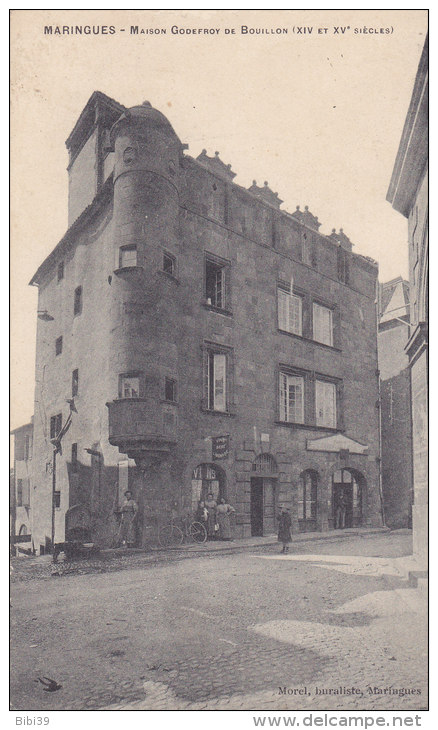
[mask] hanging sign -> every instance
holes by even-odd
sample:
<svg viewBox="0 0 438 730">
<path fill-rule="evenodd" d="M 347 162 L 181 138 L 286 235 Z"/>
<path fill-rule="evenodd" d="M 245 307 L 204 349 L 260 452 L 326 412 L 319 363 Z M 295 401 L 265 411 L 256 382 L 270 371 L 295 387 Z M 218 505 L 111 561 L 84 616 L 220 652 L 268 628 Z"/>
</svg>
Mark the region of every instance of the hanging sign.
<svg viewBox="0 0 438 730">
<path fill-rule="evenodd" d="M 223 435 L 225 436 L 212 437 L 212 455 L 213 459 L 226 459 L 229 455 L 229 435 Z"/>
</svg>

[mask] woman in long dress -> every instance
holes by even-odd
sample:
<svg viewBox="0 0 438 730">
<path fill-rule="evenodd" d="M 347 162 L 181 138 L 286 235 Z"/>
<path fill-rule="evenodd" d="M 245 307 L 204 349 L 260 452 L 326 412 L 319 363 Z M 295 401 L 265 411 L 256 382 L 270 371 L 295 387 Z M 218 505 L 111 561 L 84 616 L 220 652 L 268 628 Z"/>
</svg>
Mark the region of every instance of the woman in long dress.
<svg viewBox="0 0 438 730">
<path fill-rule="evenodd" d="M 288 553 L 289 548 L 289 544 L 292 540 L 291 531 L 292 522 L 291 517 L 289 512 L 289 508 L 283 507 L 282 508 L 279 518 L 278 541 L 282 542 L 283 546 L 282 553 Z"/>
<path fill-rule="evenodd" d="M 208 539 L 214 539 L 216 535 L 215 527 L 216 523 L 216 514 L 217 504 L 214 498 L 212 493 L 209 493 L 205 502 L 205 506 L 207 510 L 207 522 L 206 526 Z"/>
<path fill-rule="evenodd" d="M 138 504 L 133 500 L 131 491 L 127 491 L 124 493 L 125 499 L 121 507 L 121 518 L 118 539 L 118 545 L 120 546 L 124 545 L 131 547 L 135 545 L 136 538 L 135 533 L 135 522 L 138 510 Z"/>
<path fill-rule="evenodd" d="M 228 541 L 232 539 L 231 530 L 230 515 L 235 512 L 235 509 L 222 498 L 219 505 L 217 507 L 217 519 L 219 527 L 219 538 L 222 540 L 226 540 Z"/>
</svg>

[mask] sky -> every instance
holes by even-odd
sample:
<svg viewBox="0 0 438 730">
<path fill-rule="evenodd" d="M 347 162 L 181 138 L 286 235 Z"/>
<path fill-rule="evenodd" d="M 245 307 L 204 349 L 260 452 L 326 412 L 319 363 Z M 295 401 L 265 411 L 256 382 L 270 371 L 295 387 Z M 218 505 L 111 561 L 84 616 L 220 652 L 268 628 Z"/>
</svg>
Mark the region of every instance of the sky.
<svg viewBox="0 0 438 730">
<path fill-rule="evenodd" d="M 11 109 L 12 118 L 11 165 L 11 369 L 12 429 L 30 420 L 33 410 L 37 289 L 28 285 L 33 274 L 67 230 L 68 159 L 65 141 L 92 92 L 98 89 L 127 107 L 148 101 L 166 115 L 193 157 L 206 148 L 209 156 L 218 150 L 223 161 L 232 165 L 236 183 L 248 188 L 255 179 L 260 186 L 266 179 L 289 213 L 305 205 L 320 219 L 322 234 L 342 227 L 354 244 L 353 251 L 378 260 L 382 282 L 407 273 L 407 222 L 385 199 L 427 30 L 426 10 L 181 11 L 12 10 Z M 44 26 L 113 25 L 116 33 L 93 35 L 44 35 Z M 130 34 L 131 24 L 146 29 L 166 29 L 166 34 Z M 268 31 L 286 28 L 288 33 L 241 33 L 241 26 Z M 195 29 L 215 31 L 207 33 L 179 32 Z M 313 28 L 311 33 L 297 30 Z"/>
</svg>

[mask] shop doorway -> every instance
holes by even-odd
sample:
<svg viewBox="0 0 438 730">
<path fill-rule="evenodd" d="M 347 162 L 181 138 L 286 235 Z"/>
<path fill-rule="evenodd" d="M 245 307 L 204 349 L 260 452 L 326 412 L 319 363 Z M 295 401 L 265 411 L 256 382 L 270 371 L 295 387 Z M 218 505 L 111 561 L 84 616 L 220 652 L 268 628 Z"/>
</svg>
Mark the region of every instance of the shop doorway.
<svg viewBox="0 0 438 730">
<path fill-rule="evenodd" d="M 192 489 L 192 512 L 195 513 L 200 500 L 207 501 L 208 494 L 212 494 L 215 502 L 219 503 L 221 498 L 226 498 L 226 481 L 225 472 L 219 467 L 213 464 L 205 463 L 199 465 L 193 470 L 191 483 Z"/>
<path fill-rule="evenodd" d="M 332 496 L 333 524 L 335 529 L 343 529 L 362 525 L 362 504 L 363 488 L 365 480 L 362 474 L 356 470 L 345 468 L 334 472 L 332 480 Z"/>
<path fill-rule="evenodd" d="M 319 475 L 314 469 L 307 469 L 301 473 L 298 486 L 298 518 L 299 530 L 303 532 L 310 531 L 315 531 L 317 528 L 317 510 L 318 488 Z"/>
<path fill-rule="evenodd" d="M 274 533 L 276 529 L 276 521 L 277 477 L 278 471 L 275 459 L 270 454 L 262 454 L 257 457 L 252 466 L 251 489 L 250 507 L 251 533 L 252 536 L 261 536 Z"/>
</svg>

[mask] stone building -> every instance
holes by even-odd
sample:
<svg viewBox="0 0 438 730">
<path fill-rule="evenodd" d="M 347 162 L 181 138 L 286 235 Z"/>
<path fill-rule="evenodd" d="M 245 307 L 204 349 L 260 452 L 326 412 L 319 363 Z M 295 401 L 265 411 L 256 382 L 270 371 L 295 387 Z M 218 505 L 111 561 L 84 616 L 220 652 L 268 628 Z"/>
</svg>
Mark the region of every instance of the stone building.
<svg viewBox="0 0 438 730">
<path fill-rule="evenodd" d="M 31 422 L 16 429 L 12 432 L 14 447 L 14 465 L 11 476 L 10 493 L 10 528 L 11 544 L 15 546 L 13 552 L 30 550 L 31 528 L 31 515 L 30 510 L 32 486 L 32 459 L 33 423 Z"/>
<path fill-rule="evenodd" d="M 111 544 L 117 529 L 114 513 L 128 484 L 139 506 L 138 543 L 147 541 L 147 526 L 168 520 L 172 508 L 185 515 L 209 492 L 225 497 L 236 509 L 234 532 L 237 537 L 273 533 L 277 504 L 290 506 L 296 531 L 333 528 L 342 503 L 346 525 L 382 525 L 379 480 L 379 437 L 376 298 L 377 263 L 352 251 L 352 243 L 343 232 L 322 235 L 319 221 L 306 207 L 291 214 L 280 209 L 281 200 L 266 184 L 246 189 L 234 183 L 232 167 L 204 151 L 195 159 L 189 155 L 167 119 L 148 103 L 128 109 L 96 91 L 85 107 L 66 143 L 69 151 L 69 230 L 31 279 L 39 288 L 36 368 L 33 537 L 38 548 L 50 542 L 50 516 L 55 493 L 55 542 L 63 539 L 66 515 L 76 508 L 88 510 L 94 538 L 103 545 Z M 51 471 L 53 444 L 57 444 L 55 487 Z"/>
<path fill-rule="evenodd" d="M 406 346 L 411 378 L 413 483 L 414 487 L 413 524 L 414 554 L 422 564 L 427 562 L 428 538 L 428 39 L 426 39 L 416 76 L 412 95 L 399 146 L 387 195 L 387 199 L 397 211 L 407 218 L 408 226 L 410 304 L 410 319 L 409 338 Z"/>
<path fill-rule="evenodd" d="M 379 300 L 378 353 L 380 375 L 381 423 L 381 455 L 382 487 L 384 503 L 385 524 L 393 529 L 412 527 L 412 437 L 410 379 L 409 361 L 405 348 L 408 338 L 409 316 L 409 283 L 398 276 L 397 278 L 380 285 Z"/>
</svg>

